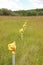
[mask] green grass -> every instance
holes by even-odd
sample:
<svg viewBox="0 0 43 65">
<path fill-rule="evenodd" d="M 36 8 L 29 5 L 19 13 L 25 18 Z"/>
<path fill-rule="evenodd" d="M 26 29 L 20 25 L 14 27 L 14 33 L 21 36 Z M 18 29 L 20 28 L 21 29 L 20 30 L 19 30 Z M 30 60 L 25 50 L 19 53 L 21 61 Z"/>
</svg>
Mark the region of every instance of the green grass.
<svg viewBox="0 0 43 65">
<path fill-rule="evenodd" d="M 0 17 L 0 65 L 12 65 L 12 56 L 11 58 L 12 54 L 11 51 L 8 50 L 8 44 L 12 43 L 15 39 L 16 43 L 16 47 L 17 45 L 16 54 L 16 65 L 43 65 L 43 16 L 29 17 L 17 17 L 5 16 L 7 17 L 3 16 L 5 17 L 1 16 Z M 23 40 L 21 40 L 19 32 L 18 32 L 20 28 L 21 28 L 25 21 L 26 22 L 27 21 L 27 26 L 25 31 L 24 34 Z"/>
</svg>

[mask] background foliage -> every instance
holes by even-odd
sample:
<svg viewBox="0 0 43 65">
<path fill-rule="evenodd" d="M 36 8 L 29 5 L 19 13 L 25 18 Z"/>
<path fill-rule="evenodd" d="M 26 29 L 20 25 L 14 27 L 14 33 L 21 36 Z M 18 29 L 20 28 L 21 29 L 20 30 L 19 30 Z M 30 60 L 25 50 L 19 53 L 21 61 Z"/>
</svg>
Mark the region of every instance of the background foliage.
<svg viewBox="0 0 43 65">
<path fill-rule="evenodd" d="M 1 10 L 0 8 L 0 15 L 3 16 L 1 15 L 8 16 L 37 16 L 41 15 L 42 17 L 43 13 L 43 9 L 38 9 L 28 10 L 24 10 L 14 11 L 2 8 Z"/>
</svg>

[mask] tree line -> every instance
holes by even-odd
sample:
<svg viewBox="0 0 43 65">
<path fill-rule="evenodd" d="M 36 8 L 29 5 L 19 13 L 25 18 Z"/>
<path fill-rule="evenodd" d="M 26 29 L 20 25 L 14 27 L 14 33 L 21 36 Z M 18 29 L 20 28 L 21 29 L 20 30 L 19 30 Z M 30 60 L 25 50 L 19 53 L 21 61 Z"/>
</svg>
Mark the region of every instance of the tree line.
<svg viewBox="0 0 43 65">
<path fill-rule="evenodd" d="M 0 16 L 39 16 L 39 15 L 43 16 L 43 9 L 38 9 L 28 10 L 24 10 L 14 11 L 3 8 L 1 9 L 0 10 Z"/>
</svg>

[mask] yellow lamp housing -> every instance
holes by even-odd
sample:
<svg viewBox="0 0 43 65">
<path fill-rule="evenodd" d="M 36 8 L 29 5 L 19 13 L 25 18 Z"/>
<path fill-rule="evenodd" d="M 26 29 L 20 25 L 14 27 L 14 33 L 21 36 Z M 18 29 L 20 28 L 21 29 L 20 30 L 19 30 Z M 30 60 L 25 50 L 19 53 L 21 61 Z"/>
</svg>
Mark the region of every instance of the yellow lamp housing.
<svg viewBox="0 0 43 65">
<path fill-rule="evenodd" d="M 15 40 L 13 43 L 9 44 L 8 45 L 8 50 L 12 51 L 14 54 L 16 50 L 16 45 Z"/>
<path fill-rule="evenodd" d="M 27 22 L 26 21 L 23 25 L 23 27 L 26 27 Z"/>
<path fill-rule="evenodd" d="M 23 33 L 24 31 L 22 27 L 19 31 L 19 33 Z"/>
</svg>

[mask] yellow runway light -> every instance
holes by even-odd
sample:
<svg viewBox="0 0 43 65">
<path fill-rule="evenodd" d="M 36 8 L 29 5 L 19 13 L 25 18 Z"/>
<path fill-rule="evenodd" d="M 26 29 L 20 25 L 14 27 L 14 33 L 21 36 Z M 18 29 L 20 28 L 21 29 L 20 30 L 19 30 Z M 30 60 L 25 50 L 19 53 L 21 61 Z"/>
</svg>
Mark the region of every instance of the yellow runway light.
<svg viewBox="0 0 43 65">
<path fill-rule="evenodd" d="M 19 31 L 21 39 L 22 40 L 23 40 L 23 36 L 24 30 L 22 27 Z"/>
<path fill-rule="evenodd" d="M 11 52 L 12 51 L 13 54 L 15 54 L 16 50 L 16 45 L 15 40 L 13 43 L 9 44 L 8 43 L 8 48 Z"/>
<path fill-rule="evenodd" d="M 26 21 L 23 25 L 23 27 L 26 27 L 27 22 Z"/>
<path fill-rule="evenodd" d="M 19 31 L 19 33 L 23 33 L 24 31 L 22 27 Z"/>
</svg>

